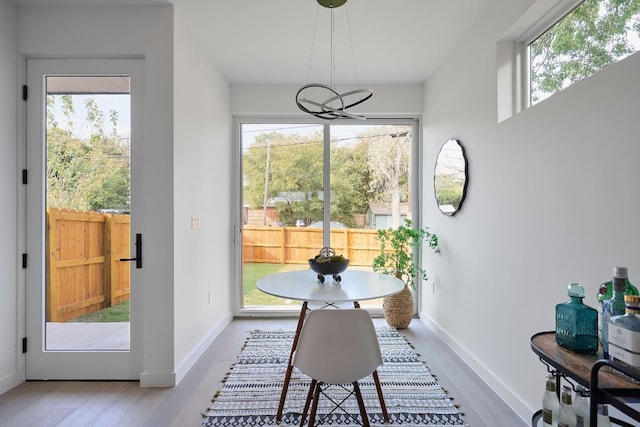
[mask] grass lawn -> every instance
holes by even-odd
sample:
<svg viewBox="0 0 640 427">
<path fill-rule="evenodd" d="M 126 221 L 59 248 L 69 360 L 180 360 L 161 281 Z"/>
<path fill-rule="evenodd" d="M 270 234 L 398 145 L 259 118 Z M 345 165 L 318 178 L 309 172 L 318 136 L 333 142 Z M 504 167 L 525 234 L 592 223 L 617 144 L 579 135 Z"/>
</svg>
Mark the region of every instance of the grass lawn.
<svg viewBox="0 0 640 427">
<path fill-rule="evenodd" d="M 108 308 L 103 309 L 96 312 L 80 316 L 72 320 L 74 322 L 129 322 L 129 300 L 127 300 Z"/>
<path fill-rule="evenodd" d="M 290 304 L 283 299 L 266 294 L 256 288 L 256 281 L 262 277 L 280 272 L 308 269 L 308 265 L 288 264 L 245 263 L 243 266 L 243 293 L 245 306 L 256 305 L 279 305 Z"/>
</svg>

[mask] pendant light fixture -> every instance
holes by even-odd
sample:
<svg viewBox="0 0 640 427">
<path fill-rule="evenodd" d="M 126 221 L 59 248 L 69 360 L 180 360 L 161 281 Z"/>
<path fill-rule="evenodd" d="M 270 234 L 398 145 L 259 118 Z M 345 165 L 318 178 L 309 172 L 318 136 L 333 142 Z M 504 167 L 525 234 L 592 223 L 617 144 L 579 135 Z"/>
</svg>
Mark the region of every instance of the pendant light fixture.
<svg viewBox="0 0 640 427">
<path fill-rule="evenodd" d="M 304 112 L 319 118 L 331 120 L 339 118 L 348 118 L 364 120 L 364 116 L 351 113 L 349 109 L 362 103 L 371 98 L 375 92 L 369 89 L 357 89 L 341 93 L 334 88 L 335 56 L 334 32 L 334 10 L 345 4 L 348 0 L 317 0 L 318 4 L 330 10 L 331 26 L 330 30 L 331 38 L 330 51 L 331 72 L 329 84 L 315 83 L 307 83 L 300 88 L 296 95 L 296 105 Z M 349 40 L 351 44 L 356 82 L 357 86 L 359 86 L 355 57 L 349 22 L 348 13 L 345 6 L 345 11 Z M 308 72 L 307 81 L 309 80 L 309 74 L 318 20 L 318 13 L 317 11 Z"/>
</svg>

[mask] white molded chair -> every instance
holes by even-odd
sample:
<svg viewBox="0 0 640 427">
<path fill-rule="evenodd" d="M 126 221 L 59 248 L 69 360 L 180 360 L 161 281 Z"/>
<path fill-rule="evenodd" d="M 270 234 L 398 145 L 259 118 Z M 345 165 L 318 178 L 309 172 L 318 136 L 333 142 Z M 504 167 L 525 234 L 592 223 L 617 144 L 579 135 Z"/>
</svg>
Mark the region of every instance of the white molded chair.
<svg viewBox="0 0 640 427">
<path fill-rule="evenodd" d="M 313 402 L 309 419 L 309 427 L 314 425 L 320 395 L 327 386 L 334 385 L 353 384 L 352 394 L 356 395 L 363 425 L 370 426 L 364 403 L 357 381 L 374 373 L 383 362 L 374 326 L 369 313 L 361 309 L 342 309 L 340 310 L 313 310 L 308 316 L 303 326 L 292 362 L 295 367 L 312 379 L 303 412 L 300 425 L 303 426 L 312 400 Z M 332 412 L 338 409 L 339 405 Z"/>
</svg>

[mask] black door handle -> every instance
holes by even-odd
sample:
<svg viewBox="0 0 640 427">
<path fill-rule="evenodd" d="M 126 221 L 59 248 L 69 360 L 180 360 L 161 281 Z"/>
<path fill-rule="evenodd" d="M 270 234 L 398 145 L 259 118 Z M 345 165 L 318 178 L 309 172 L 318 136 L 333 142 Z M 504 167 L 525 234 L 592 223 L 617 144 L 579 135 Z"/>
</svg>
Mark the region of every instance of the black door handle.
<svg viewBox="0 0 640 427">
<path fill-rule="evenodd" d="M 135 261 L 136 263 L 136 268 L 140 269 L 141 267 L 142 269 L 142 235 L 140 234 L 136 234 L 135 244 L 136 248 L 136 256 L 133 258 L 121 258 L 120 261 Z"/>
</svg>

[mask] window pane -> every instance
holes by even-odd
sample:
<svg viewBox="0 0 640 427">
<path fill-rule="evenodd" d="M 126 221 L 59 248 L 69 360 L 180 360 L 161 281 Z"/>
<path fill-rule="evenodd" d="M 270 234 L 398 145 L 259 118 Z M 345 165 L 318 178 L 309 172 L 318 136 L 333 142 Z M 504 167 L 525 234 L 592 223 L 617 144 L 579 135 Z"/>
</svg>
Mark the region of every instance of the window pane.
<svg viewBox="0 0 640 427">
<path fill-rule="evenodd" d="M 243 214 L 243 245 L 242 249 L 243 309 L 256 310 L 298 309 L 300 302 L 284 300 L 266 295 L 255 288 L 256 280 L 266 275 L 284 271 L 309 269 L 308 260 L 318 254 L 321 248 L 329 246 L 350 260 L 349 269 L 371 270 L 373 259 L 379 252 L 376 229 L 396 226 L 411 215 L 410 199 L 412 131 L 414 125 L 341 124 L 334 125 L 288 124 L 242 124 Z M 324 132 L 328 132 L 329 150 L 329 172 L 330 192 L 324 192 Z M 360 302 L 368 308 L 381 308 L 382 300 Z M 323 208 L 326 198 L 330 206 L 329 222 L 326 221 Z M 322 233 L 328 228 L 330 233 Z"/>
<path fill-rule="evenodd" d="M 623 59 L 640 49 L 640 0 L 623 1 L 615 0 L 586 0 L 529 45 L 530 55 L 530 101 L 532 105 L 567 87 L 595 73 L 609 64 Z"/>
<path fill-rule="evenodd" d="M 307 259 L 322 246 L 322 228 L 308 230 L 306 226 L 323 218 L 323 126 L 315 124 L 242 124 L 241 129 L 242 143 L 243 197 L 243 247 L 242 252 L 243 308 L 292 308 L 298 306 L 298 302 L 285 300 L 267 295 L 255 288 L 255 283 L 260 277 L 284 271 L 308 269 Z"/>
<path fill-rule="evenodd" d="M 335 249 L 337 254 L 342 254 L 350 260 L 349 269 L 367 270 L 371 272 L 373 259 L 378 253 L 377 229 L 383 229 L 400 225 L 403 219 L 410 215 L 410 158 L 412 143 L 412 126 L 366 125 L 338 125 L 330 127 L 331 137 L 331 246 Z M 381 308 L 382 300 L 360 301 L 362 307 L 373 308 Z"/>
<path fill-rule="evenodd" d="M 128 351 L 130 347 L 130 303 L 129 263 L 117 263 L 118 255 L 129 257 L 130 205 L 130 142 L 131 100 L 129 76 L 46 76 L 46 241 L 49 248 L 46 265 L 46 318 L 45 349 L 49 351 Z"/>
</svg>

